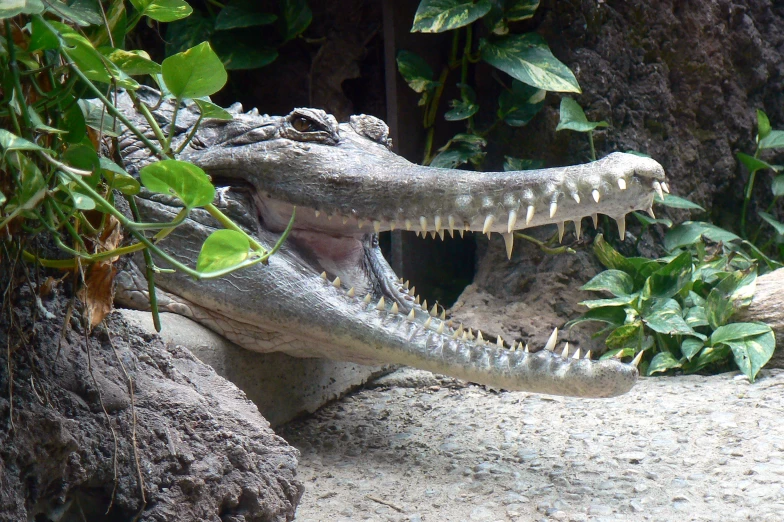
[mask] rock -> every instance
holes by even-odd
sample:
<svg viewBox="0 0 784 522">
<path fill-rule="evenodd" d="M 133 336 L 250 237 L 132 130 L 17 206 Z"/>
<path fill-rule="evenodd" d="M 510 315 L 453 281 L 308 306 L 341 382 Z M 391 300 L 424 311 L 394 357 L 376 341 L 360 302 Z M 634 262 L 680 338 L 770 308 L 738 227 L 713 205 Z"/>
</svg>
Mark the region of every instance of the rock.
<svg viewBox="0 0 784 522">
<path fill-rule="evenodd" d="M 276 435 L 245 395 L 184 349 L 167 346 L 158 338 L 128 325 L 115 313 L 107 318 L 108 331 L 101 328 L 86 336 L 77 323 L 65 332 L 58 348 L 67 299 L 57 296 L 43 302 L 55 319 L 31 319 L 28 311 L 35 305 L 24 288 L 13 300 L 16 324 L 27 334 L 26 348 L 13 353 L 13 415 L 10 411 L 7 361 L 0 364 L 0 474 L 0 520 L 100 519 L 111 502 L 110 520 L 171 521 L 290 521 L 304 488 L 296 478 L 297 451 Z M 17 347 L 18 335 L 6 322 L 6 313 L 0 317 L 0 344 Z M 125 374 L 133 381 L 133 406 Z"/>
</svg>

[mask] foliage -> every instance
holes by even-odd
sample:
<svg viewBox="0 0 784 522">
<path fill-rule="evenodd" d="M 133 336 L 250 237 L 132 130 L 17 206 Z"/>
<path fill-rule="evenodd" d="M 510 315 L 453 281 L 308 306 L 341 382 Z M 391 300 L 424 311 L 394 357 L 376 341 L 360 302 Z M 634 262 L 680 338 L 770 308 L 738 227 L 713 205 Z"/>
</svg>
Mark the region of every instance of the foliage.
<svg viewBox="0 0 784 522">
<path fill-rule="evenodd" d="M 279 247 L 267 251 L 212 205 L 215 188 L 200 167 L 175 159 L 179 150 L 172 150 L 173 122 L 167 135 L 137 95 L 139 76 L 158 83 L 164 98 L 173 98 L 175 108 L 192 99 L 204 117 L 230 119 L 232 115 L 209 102 L 208 96 L 220 90 L 226 82 L 225 68 L 207 41 L 172 55 L 158 65 L 142 50 L 125 50 L 126 31 L 144 17 L 161 22 L 183 19 L 191 13 L 190 5 L 180 0 L 143 0 L 98 2 L 44 3 L 34 0 L 18 0 L 0 7 L 2 30 L 0 83 L 3 97 L 0 134 L 0 230 L 7 239 L 2 249 L 6 259 L 19 258 L 48 267 L 75 269 L 80 274 L 101 270 L 110 283 L 113 275 L 111 264 L 119 255 L 144 251 L 152 305 L 155 310 L 154 274 L 161 270 L 152 263 L 151 251 L 172 267 L 199 279 L 221 276 L 237 269 L 263 262 Z M 133 134 L 160 160 L 141 169 L 139 180 L 148 191 L 168 194 L 180 200 L 184 207 L 171 223 L 141 223 L 132 196 L 140 191 L 140 183 L 123 169 L 122 164 L 98 155 L 101 144 L 114 146 L 122 125 Z M 195 270 L 161 251 L 158 244 L 196 208 L 203 208 L 228 229 L 214 232 L 202 246 Z M 123 87 L 152 130 L 153 140 L 121 114 L 111 101 Z M 45 235 L 67 256 L 59 259 L 42 259 L 31 249 L 36 235 Z M 125 198 L 137 219 L 128 219 L 115 205 L 117 197 Z M 119 247 L 122 229 L 135 240 Z M 147 237 L 147 230 L 158 231 L 154 237 Z M 111 294 L 111 284 L 104 286 L 104 293 Z"/>
<path fill-rule="evenodd" d="M 168 56 L 183 51 L 203 41 L 208 41 L 224 65 L 227 70 L 260 68 L 274 61 L 278 56 L 278 48 L 293 39 L 301 35 L 309 26 L 312 18 L 312 13 L 306 0 L 281 0 L 278 13 L 268 12 L 263 4 L 255 0 L 231 0 L 224 5 L 214 1 L 205 1 L 204 8 L 195 10 L 192 15 L 168 25 L 166 35 Z M 268 26 L 276 27 L 277 31 L 267 30 Z"/>
<path fill-rule="evenodd" d="M 453 167 L 468 163 L 478 166 L 484 159 L 485 138 L 500 122 L 513 127 L 525 126 L 541 108 L 547 91 L 580 92 L 578 83 L 571 71 L 553 55 L 544 40 L 536 33 L 513 34 L 509 30 L 509 23 L 531 18 L 539 4 L 539 0 L 422 0 L 415 15 L 412 32 L 435 33 L 452 31 L 452 48 L 450 57 L 437 79 L 429 64 L 420 56 L 405 50 L 399 52 L 397 58 L 398 70 L 412 89 L 421 95 L 419 104 L 424 107 L 423 125 L 427 131 L 423 163 L 439 167 Z M 504 89 L 499 98 L 494 122 L 485 129 L 476 129 L 474 119 L 480 108 L 473 88 L 468 82 L 468 66 L 481 61 L 508 75 L 507 82 L 499 81 Z M 446 121 L 466 121 L 466 132 L 459 134 L 450 140 L 433 155 L 433 139 L 440 101 L 451 72 L 460 69 L 459 97 L 448 102 L 451 108 L 443 115 Z M 474 42 L 474 27 L 482 22 L 491 34 Z"/>
<path fill-rule="evenodd" d="M 725 242 L 715 243 L 708 247 L 703 237 L 714 237 L 722 229 L 707 224 L 687 222 L 682 225 L 695 230 L 685 234 L 681 225 L 668 232 L 666 242 L 671 247 L 671 255 L 657 260 L 638 257 L 623 257 L 598 235 L 594 243 L 594 252 L 607 269 L 585 284 L 581 289 L 609 293 L 614 297 L 582 302 L 589 310 L 580 318 L 571 322 L 567 326 L 586 321 L 597 321 L 607 325 L 599 334 L 607 334 L 606 343 L 609 350 L 601 358 L 634 356 L 640 352 L 645 352 L 641 366 L 642 373 L 649 375 L 677 369 L 685 373 L 692 373 L 706 369 L 726 369 L 731 361 L 752 381 L 772 355 L 775 347 L 775 337 L 770 327 L 762 323 L 730 322 L 734 312 L 741 306 L 748 305 L 753 294 L 757 272 L 756 260 L 746 250 L 748 246 L 737 237 L 721 236 Z"/>
</svg>

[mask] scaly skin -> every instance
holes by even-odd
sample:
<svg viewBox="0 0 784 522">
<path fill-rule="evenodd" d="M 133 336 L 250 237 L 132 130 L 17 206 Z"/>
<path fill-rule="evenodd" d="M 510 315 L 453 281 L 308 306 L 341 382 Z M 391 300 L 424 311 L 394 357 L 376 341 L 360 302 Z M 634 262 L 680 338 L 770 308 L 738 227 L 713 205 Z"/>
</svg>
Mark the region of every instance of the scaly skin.
<svg viewBox="0 0 784 522">
<path fill-rule="evenodd" d="M 565 350 L 556 355 L 557 331 L 543 350 L 532 354 L 521 343 L 489 342 L 481 333 L 452 323 L 436 306 L 431 311 L 397 278 L 379 251 L 376 233 L 395 228 L 413 229 L 433 236 L 468 231 L 503 234 L 511 256 L 513 230 L 555 222 L 563 234 L 563 222 L 573 219 L 578 236 L 582 217 L 600 212 L 618 219 L 622 231 L 623 216 L 630 211 L 650 209 L 655 193 L 667 188 L 662 167 L 652 159 L 617 153 L 587 165 L 531 171 L 482 173 L 424 167 L 410 163 L 389 151 L 386 124 L 370 116 L 356 116 L 343 125 L 322 111 L 299 108 L 286 117 L 259 116 L 255 111 L 243 114 L 235 104 L 233 122 L 207 121 L 179 157 L 194 162 L 227 187 L 215 198 L 218 205 L 267 247 L 274 243 L 297 205 L 295 227 L 281 251 L 265 266 L 258 265 L 220 280 L 197 282 L 178 274 L 160 274 L 156 280 L 165 291 L 163 307 L 195 319 L 244 347 L 258 351 L 283 351 L 295 356 L 314 356 L 368 363 L 404 364 L 506 389 L 585 397 L 611 397 L 628 391 L 639 376 L 635 365 L 613 360 L 594 361 Z M 201 243 L 217 225 L 205 212 L 197 211 L 160 245 L 184 262 L 193 263 Z M 142 308 L 146 305 L 146 283 L 133 268 L 118 278 L 118 302 Z M 164 197 L 144 195 L 138 201 L 144 220 L 171 220 L 177 211 Z M 125 133 L 119 141 L 129 171 L 134 172 L 151 160 L 132 135 Z M 191 108 L 180 111 L 175 146 L 183 140 L 197 116 Z M 121 109 L 144 126 L 126 98 L 121 98 Z M 162 121 L 170 120 L 171 106 L 164 104 L 156 113 Z M 152 106 L 156 93 L 143 92 Z"/>
</svg>

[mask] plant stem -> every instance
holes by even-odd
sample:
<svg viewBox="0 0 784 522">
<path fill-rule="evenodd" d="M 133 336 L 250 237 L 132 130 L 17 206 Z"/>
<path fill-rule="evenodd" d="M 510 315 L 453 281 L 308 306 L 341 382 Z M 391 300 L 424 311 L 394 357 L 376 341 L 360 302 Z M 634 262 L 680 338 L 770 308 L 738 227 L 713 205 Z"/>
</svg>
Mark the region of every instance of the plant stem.
<svg viewBox="0 0 784 522">
<path fill-rule="evenodd" d="M 587 133 L 589 141 L 591 154 L 591 159 L 592 161 L 596 161 L 596 154 L 593 137 L 593 132 L 591 131 Z"/>
<path fill-rule="evenodd" d="M 12 77 L 14 90 L 16 94 L 19 106 L 21 110 L 26 132 L 24 133 L 27 138 L 31 137 L 30 131 L 32 127 L 32 121 L 25 100 L 19 77 L 19 67 L 16 58 L 16 51 L 11 29 L 10 19 L 6 18 L 4 22 L 9 59 L 9 67 Z"/>
</svg>

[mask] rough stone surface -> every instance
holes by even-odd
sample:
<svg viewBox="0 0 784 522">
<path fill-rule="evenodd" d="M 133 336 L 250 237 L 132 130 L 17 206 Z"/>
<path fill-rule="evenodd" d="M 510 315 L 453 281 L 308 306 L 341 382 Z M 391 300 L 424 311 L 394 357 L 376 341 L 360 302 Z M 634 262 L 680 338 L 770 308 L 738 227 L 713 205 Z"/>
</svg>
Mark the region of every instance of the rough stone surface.
<svg viewBox="0 0 784 522">
<path fill-rule="evenodd" d="M 366 382 L 371 377 L 390 370 L 382 368 L 315 358 L 304 359 L 291 357 L 281 353 L 262 354 L 241 348 L 205 327 L 183 316 L 170 313 L 160 313 L 162 328 L 160 335 L 166 342 L 185 347 L 200 360 L 213 368 L 217 374 L 235 384 L 256 405 L 263 416 L 273 427 L 292 420 L 300 415 L 315 412 L 318 408 Z M 120 309 L 120 313 L 129 321 L 150 333 L 154 332 L 150 313 L 136 310 Z"/>
<path fill-rule="evenodd" d="M 614 399 L 588 400 L 533 395 L 520 392 L 493 392 L 441 378 L 426 374 L 415 378 L 409 369 L 397 382 L 421 382 L 424 388 L 383 387 L 361 391 L 322 409 L 311 418 L 288 425 L 279 433 L 301 451 L 299 472 L 306 490 L 297 512 L 296 521 L 535 521 L 780 521 L 784 505 L 784 370 L 764 370 L 754 385 L 737 375 L 644 378 L 629 394 Z M 394 383 L 395 373 L 385 379 Z"/>
<path fill-rule="evenodd" d="M 181 347 L 166 347 L 159 338 L 131 327 L 116 315 L 108 317 L 108 333 L 101 328 L 86 336 L 74 315 L 58 346 L 68 301 L 62 298 L 44 299 L 39 309 L 24 288 L 11 302 L 14 327 L 9 326 L 7 308 L 0 318 L 0 434 L 0 520 L 73 521 L 195 521 L 250 522 L 291 520 L 303 488 L 296 478 L 297 452 L 276 435 L 243 393 Z M 31 319 L 29 310 L 52 315 L 51 319 Z M 134 408 L 124 371 L 133 382 Z M 143 479 L 146 506 L 142 503 L 139 472 Z M 112 498 L 112 511 L 103 516 Z"/>
</svg>

